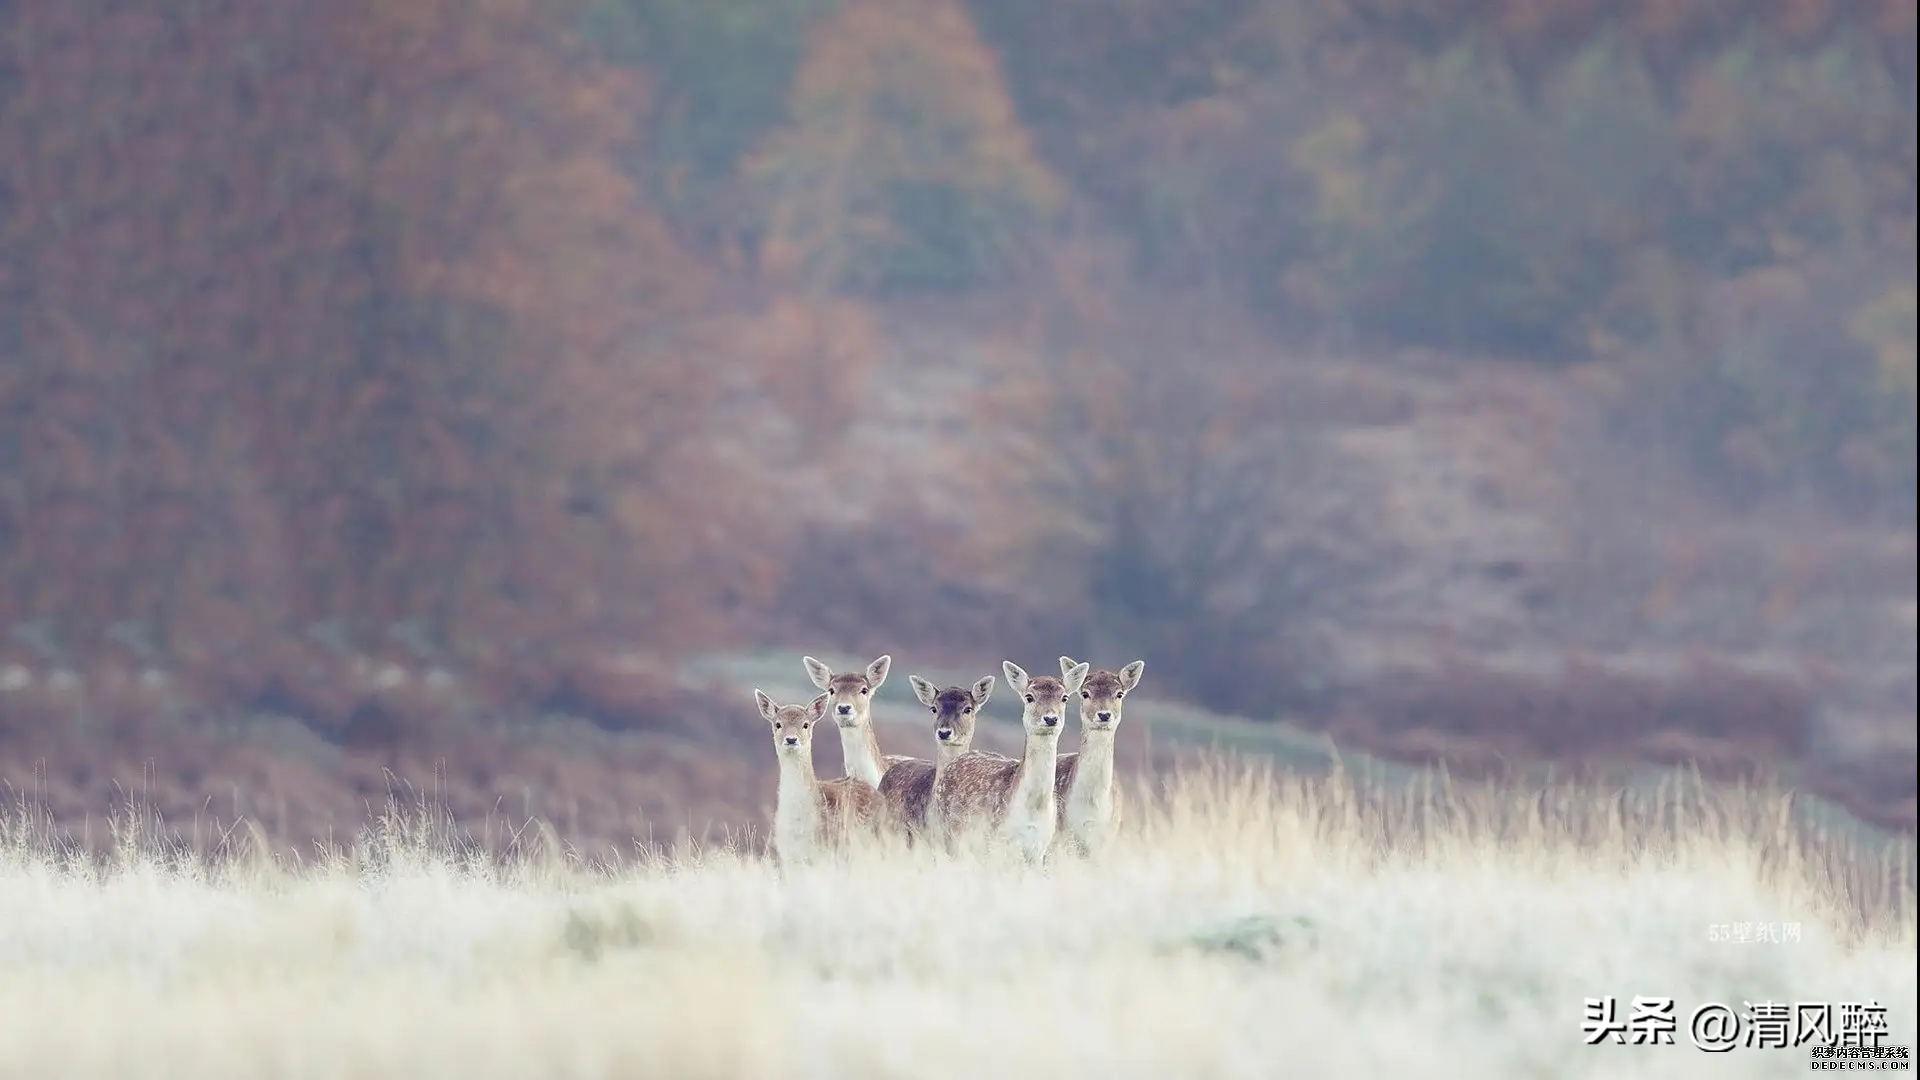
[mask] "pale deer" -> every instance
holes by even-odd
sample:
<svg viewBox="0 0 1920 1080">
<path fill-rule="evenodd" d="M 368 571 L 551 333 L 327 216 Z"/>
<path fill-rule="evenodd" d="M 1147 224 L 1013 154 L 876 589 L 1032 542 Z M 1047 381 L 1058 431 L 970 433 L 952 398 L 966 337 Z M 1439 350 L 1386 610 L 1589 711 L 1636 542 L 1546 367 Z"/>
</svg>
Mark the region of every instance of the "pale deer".
<svg viewBox="0 0 1920 1080">
<path fill-rule="evenodd" d="M 776 704 L 767 694 L 755 688 L 754 699 L 763 718 L 769 723 L 780 768 L 772 839 L 782 862 L 804 863 L 828 847 L 844 840 L 852 831 L 877 821 L 883 812 L 877 790 L 849 777 L 821 783 L 816 777 L 812 757 L 812 728 L 825 715 L 830 696 L 822 693 L 805 706 Z"/>
<path fill-rule="evenodd" d="M 1083 663 L 1062 677 L 1031 676 L 1009 660 L 1002 665 L 1009 684 L 1022 698 L 1024 739 L 1023 755 L 1018 761 L 974 750 L 961 755 L 948 765 L 936 786 L 933 812 L 943 833 L 984 826 L 1036 864 L 1045 858 L 1058 824 L 1054 781 L 1059 735 L 1069 696 L 1078 692 L 1088 670 Z"/>
<path fill-rule="evenodd" d="M 889 758 L 881 753 L 872 725 L 871 707 L 874 696 L 887 677 L 891 662 L 890 655 L 883 655 L 869 664 L 863 672 L 836 673 L 824 663 L 810 656 L 803 657 L 803 664 L 812 683 L 830 696 L 829 714 L 837 725 L 842 748 L 844 774 L 877 789 L 890 764 L 902 758 Z"/>
<path fill-rule="evenodd" d="M 1059 806 L 1059 828 L 1065 839 L 1084 854 L 1097 854 L 1111 838 L 1120 818 L 1120 793 L 1114 784 L 1115 742 L 1127 694 L 1135 688 L 1144 672 L 1144 661 L 1138 659 L 1116 672 L 1100 668 L 1087 674 L 1079 690 L 1082 738 L 1079 752 L 1059 755 L 1056 764 L 1055 790 Z M 1088 667 L 1063 655 L 1058 659 L 1063 674 Z"/>
<path fill-rule="evenodd" d="M 925 829 L 929 822 L 928 810 L 939 779 L 953 761 L 970 750 L 978 717 L 992 694 L 995 680 L 991 674 L 983 677 L 967 688 L 954 686 L 941 690 L 922 676 L 912 675 L 908 678 L 919 701 L 931 711 L 936 754 L 932 763 L 917 759 L 898 760 L 887 768 L 879 790 L 891 813 L 911 830 Z"/>
</svg>

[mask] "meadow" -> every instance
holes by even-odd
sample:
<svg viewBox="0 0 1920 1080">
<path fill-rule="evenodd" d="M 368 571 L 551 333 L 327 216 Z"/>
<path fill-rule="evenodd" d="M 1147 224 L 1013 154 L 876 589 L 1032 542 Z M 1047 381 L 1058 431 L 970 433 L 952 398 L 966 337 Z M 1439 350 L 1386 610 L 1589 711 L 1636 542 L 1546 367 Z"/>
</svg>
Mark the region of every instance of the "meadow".
<svg viewBox="0 0 1920 1080">
<path fill-rule="evenodd" d="M 1914 1043 L 1916 934 L 1911 840 L 1876 846 L 1798 823 L 1780 790 L 1674 782 L 1647 793 L 1580 785 L 1373 784 L 1342 771 L 1308 778 L 1223 759 L 1136 789 L 1122 843 L 1097 863 L 1063 857 L 1036 871 L 986 853 L 869 844 L 818 865 L 783 870 L 751 831 L 715 843 L 588 854 L 567 850 L 536 824 L 464 831 L 431 804 L 399 805 L 355 842 L 300 858 L 265 854 L 239 830 L 197 847 L 138 813 L 121 819 L 116 852 L 101 857 L 24 804 L 8 814 L 0 844 L 0 1077 L 118 1077 L 1131 1076 L 1791 1076 L 1808 1072 L 1808 1049 L 1701 1052 L 1687 1041 L 1686 1016 L 1705 1001 L 1875 1001 L 1887 1007 L 1892 1045 Z M 1580 1025 L 1587 997 L 1673 996 L 1683 1025 L 1676 1046 L 1585 1045 Z M 1791 929 L 1796 940 L 1729 942 L 1711 928 L 1742 923 Z"/>
</svg>

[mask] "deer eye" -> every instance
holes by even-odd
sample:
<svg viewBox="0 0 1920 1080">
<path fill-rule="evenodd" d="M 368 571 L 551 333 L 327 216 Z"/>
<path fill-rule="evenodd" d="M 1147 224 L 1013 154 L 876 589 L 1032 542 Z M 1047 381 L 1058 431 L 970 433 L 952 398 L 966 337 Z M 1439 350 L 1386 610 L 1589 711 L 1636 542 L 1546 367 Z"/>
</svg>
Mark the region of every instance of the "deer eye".
<svg viewBox="0 0 1920 1080">
<path fill-rule="evenodd" d="M 811 721 L 802 722 L 801 726 L 802 730 L 810 729 L 811 725 Z"/>
<path fill-rule="evenodd" d="M 858 692 L 863 696 L 867 696 L 869 693 L 869 688 L 864 687 Z"/>
<path fill-rule="evenodd" d="M 1028 703 L 1032 703 L 1036 700 L 1033 694 L 1029 693 L 1024 696 L 1025 701 Z"/>
<path fill-rule="evenodd" d="M 1090 699 L 1090 692 L 1083 690 L 1081 695 L 1083 699 Z"/>
<path fill-rule="evenodd" d="M 973 712 L 973 708 L 970 706 L 963 708 L 963 714 L 969 715 Z"/>
<path fill-rule="evenodd" d="M 1125 696 L 1125 691 L 1118 691 L 1116 694 L 1116 699 L 1123 699 Z"/>
</svg>

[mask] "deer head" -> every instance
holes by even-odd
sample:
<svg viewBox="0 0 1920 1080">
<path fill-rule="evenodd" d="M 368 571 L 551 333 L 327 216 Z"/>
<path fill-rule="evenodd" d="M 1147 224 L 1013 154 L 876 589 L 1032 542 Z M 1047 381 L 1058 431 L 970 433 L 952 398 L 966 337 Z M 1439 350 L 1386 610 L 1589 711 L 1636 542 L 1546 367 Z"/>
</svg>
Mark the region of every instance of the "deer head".
<svg viewBox="0 0 1920 1080">
<path fill-rule="evenodd" d="M 1110 731 L 1118 726 L 1122 718 L 1124 700 L 1138 683 L 1144 671 L 1144 660 L 1136 660 L 1116 672 L 1104 669 L 1093 670 L 1085 676 L 1080 688 L 1080 712 L 1084 731 Z M 1078 663 L 1063 655 L 1059 660 L 1063 678 L 1072 670 L 1088 668 L 1086 663 Z"/>
<path fill-rule="evenodd" d="M 777 754 L 810 760 L 813 725 L 825 715 L 829 699 L 829 694 L 821 694 L 806 705 L 778 705 L 760 689 L 754 689 L 754 698 L 761 715 L 770 725 Z"/>
<path fill-rule="evenodd" d="M 870 663 L 863 672 L 836 673 L 824 663 L 810 656 L 802 658 L 810 680 L 830 697 L 828 713 L 842 728 L 854 728 L 870 722 L 872 697 L 887 678 L 891 662 L 890 655 L 883 655 Z"/>
<path fill-rule="evenodd" d="M 979 714 L 991 695 L 995 681 L 992 675 L 984 676 L 969 688 L 954 686 L 941 690 L 922 676 L 912 675 L 910 681 L 916 696 L 933 714 L 934 735 L 942 753 L 961 753 L 970 748 Z"/>
<path fill-rule="evenodd" d="M 1058 678 L 1050 676 L 1029 676 L 1022 668 L 1010 661 L 1003 661 L 1003 670 L 1010 686 L 1021 696 L 1023 704 L 1022 724 L 1029 737 L 1058 736 L 1069 696 L 1078 692 L 1088 672 L 1088 665 L 1084 663 L 1075 666 Z"/>
</svg>

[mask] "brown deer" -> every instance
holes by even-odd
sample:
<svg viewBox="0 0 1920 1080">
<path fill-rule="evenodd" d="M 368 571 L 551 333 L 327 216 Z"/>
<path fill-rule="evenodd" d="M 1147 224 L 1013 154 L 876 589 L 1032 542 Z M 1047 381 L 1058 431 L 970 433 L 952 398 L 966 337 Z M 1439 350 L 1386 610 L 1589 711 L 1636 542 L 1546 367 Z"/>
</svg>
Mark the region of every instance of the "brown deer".
<svg viewBox="0 0 1920 1080">
<path fill-rule="evenodd" d="M 836 673 L 824 663 L 810 656 L 803 657 L 803 666 L 814 685 L 830 695 L 829 712 L 838 728 L 842 748 L 844 774 L 877 789 L 890 764 L 903 758 L 889 758 L 881 753 L 872 725 L 871 707 L 874 696 L 887 677 L 891 662 L 890 655 L 883 655 L 870 663 L 863 672 Z"/>
<path fill-rule="evenodd" d="M 821 783 L 816 777 L 812 759 L 812 728 L 826 713 L 830 695 L 822 693 L 805 706 L 776 704 L 767 694 L 755 688 L 754 699 L 763 718 L 769 722 L 780 769 L 772 838 L 781 861 L 789 864 L 808 861 L 827 848 L 841 842 L 858 827 L 873 824 L 884 811 L 876 789 L 849 777 Z"/>
<path fill-rule="evenodd" d="M 941 690 L 922 676 L 912 675 L 908 678 L 919 701 L 932 712 L 936 753 L 933 763 L 917 759 L 898 760 L 887 768 L 879 790 L 890 811 L 911 830 L 926 829 L 929 821 L 928 813 L 939 779 L 952 762 L 970 750 L 978 717 L 991 695 L 995 680 L 991 674 L 981 678 L 969 688 L 954 686 Z"/>
<path fill-rule="evenodd" d="M 1059 807 L 1059 829 L 1064 839 L 1086 855 L 1097 854 L 1112 836 L 1120 817 L 1120 793 L 1114 784 L 1114 758 L 1116 737 L 1126 695 L 1136 687 L 1144 672 L 1144 660 L 1136 660 L 1116 672 L 1104 669 L 1090 671 L 1080 687 L 1081 743 L 1080 751 L 1057 756 L 1054 790 Z M 1064 675 L 1088 667 L 1064 655 L 1058 659 Z"/>
<path fill-rule="evenodd" d="M 1078 692 L 1088 670 L 1084 663 L 1057 679 L 1050 676 L 1033 677 L 1009 660 L 1002 666 L 1009 685 L 1023 697 L 1024 754 L 1018 761 L 974 750 L 958 756 L 944 769 L 936 786 L 933 812 L 939 829 L 945 833 L 970 826 L 990 825 L 995 836 L 1018 850 L 1033 864 L 1044 860 L 1057 828 L 1055 768 L 1061 724 L 1069 696 Z"/>
</svg>

